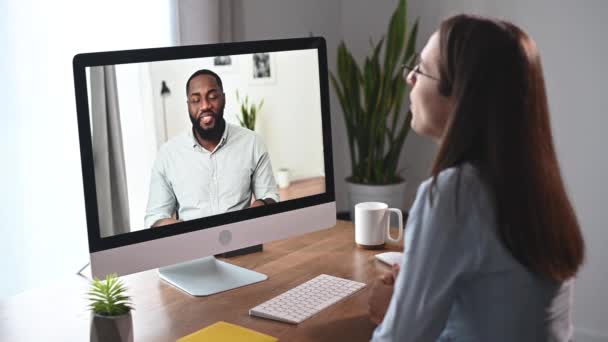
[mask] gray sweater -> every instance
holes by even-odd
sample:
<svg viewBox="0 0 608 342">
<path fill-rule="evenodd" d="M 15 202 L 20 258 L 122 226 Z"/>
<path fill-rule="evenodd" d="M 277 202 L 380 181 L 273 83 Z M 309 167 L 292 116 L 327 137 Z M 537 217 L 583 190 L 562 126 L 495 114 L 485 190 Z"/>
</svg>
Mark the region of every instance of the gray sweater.
<svg viewBox="0 0 608 342">
<path fill-rule="evenodd" d="M 571 315 L 573 280 L 559 283 L 542 279 L 519 264 L 503 246 L 498 238 L 495 211 L 490 194 L 473 166 L 466 164 L 460 167 L 448 169 L 440 173 L 437 185 L 433 193 L 433 206 L 429 201 L 432 180 L 427 180 L 420 186 L 407 223 L 406 229 L 404 257 L 391 302 L 383 322 L 375 330 L 372 338 L 373 342 L 396 341 L 494 341 L 520 341 L 568 341 L 572 339 L 573 329 Z"/>
</svg>

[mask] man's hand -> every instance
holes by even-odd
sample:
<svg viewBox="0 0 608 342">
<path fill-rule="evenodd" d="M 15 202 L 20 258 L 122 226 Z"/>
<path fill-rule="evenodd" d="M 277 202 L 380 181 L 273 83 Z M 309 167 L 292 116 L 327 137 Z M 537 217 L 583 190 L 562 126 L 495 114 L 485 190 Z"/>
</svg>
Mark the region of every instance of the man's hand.
<svg viewBox="0 0 608 342">
<path fill-rule="evenodd" d="M 253 202 L 250 206 L 250 208 L 259 207 L 259 206 L 263 206 L 266 204 L 263 201 L 257 200 Z"/>
<path fill-rule="evenodd" d="M 255 200 L 250 206 L 250 208 L 266 205 L 274 203 L 277 203 L 271 198 L 265 198 L 264 201 L 260 200 Z"/>
<path fill-rule="evenodd" d="M 382 321 L 385 315 L 391 300 L 394 288 L 395 281 L 399 272 L 399 265 L 395 264 L 390 272 L 386 272 L 374 281 L 368 303 L 369 308 L 368 308 L 370 320 L 376 324 L 380 324 Z"/>
<path fill-rule="evenodd" d="M 152 226 L 152 228 L 163 226 L 180 222 L 180 221 L 173 218 L 164 218 L 166 219 L 161 219 L 155 222 Z"/>
</svg>

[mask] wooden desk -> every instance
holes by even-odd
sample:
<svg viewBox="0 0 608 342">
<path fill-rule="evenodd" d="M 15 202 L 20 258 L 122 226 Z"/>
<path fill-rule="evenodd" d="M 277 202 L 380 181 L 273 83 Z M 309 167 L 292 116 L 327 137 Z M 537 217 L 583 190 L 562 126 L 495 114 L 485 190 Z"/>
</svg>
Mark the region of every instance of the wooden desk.
<svg viewBox="0 0 608 342">
<path fill-rule="evenodd" d="M 227 259 L 232 263 L 262 272 L 270 277 L 266 281 L 207 297 L 192 297 L 159 279 L 156 270 L 148 271 L 123 277 L 133 298 L 136 309 L 133 313 L 135 341 L 173 341 L 220 320 L 233 323 L 277 337 L 281 341 L 368 341 L 374 328 L 367 316 L 367 303 L 369 287 L 326 309 L 298 325 L 294 325 L 248 316 L 248 309 L 322 273 L 338 276 L 370 284 L 380 272 L 390 269 L 372 258 L 379 251 L 368 251 L 357 248 L 354 242 L 354 230 L 351 222 L 339 221 L 336 227 L 285 240 L 265 244 L 263 252 Z M 75 275 L 58 284 L 18 295 L 0 303 L 0 341 L 88 341 L 90 319 L 85 296 L 88 284 L 85 279 Z M 400 246 L 388 245 L 387 249 L 399 250 Z"/>
</svg>

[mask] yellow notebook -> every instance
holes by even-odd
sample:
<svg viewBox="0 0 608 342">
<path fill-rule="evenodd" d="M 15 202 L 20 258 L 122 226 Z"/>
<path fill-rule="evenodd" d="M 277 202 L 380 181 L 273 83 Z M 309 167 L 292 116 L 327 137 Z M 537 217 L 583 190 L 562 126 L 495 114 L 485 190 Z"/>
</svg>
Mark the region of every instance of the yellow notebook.
<svg viewBox="0 0 608 342">
<path fill-rule="evenodd" d="M 221 321 L 219 321 L 196 332 L 178 339 L 177 342 L 216 342 L 214 341 L 223 342 L 274 342 L 279 340 L 277 338 L 249 329 L 233 324 L 228 323 Z"/>
</svg>

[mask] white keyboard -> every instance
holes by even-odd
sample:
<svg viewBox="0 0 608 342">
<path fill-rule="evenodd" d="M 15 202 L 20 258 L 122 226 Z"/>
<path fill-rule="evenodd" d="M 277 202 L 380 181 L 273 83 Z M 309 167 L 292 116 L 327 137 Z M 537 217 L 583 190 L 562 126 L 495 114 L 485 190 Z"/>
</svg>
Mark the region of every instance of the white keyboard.
<svg viewBox="0 0 608 342">
<path fill-rule="evenodd" d="M 324 274 L 322 274 L 291 289 L 249 310 L 250 315 L 296 324 L 301 322 L 324 309 L 358 291 L 366 286 L 366 284 Z"/>
</svg>

